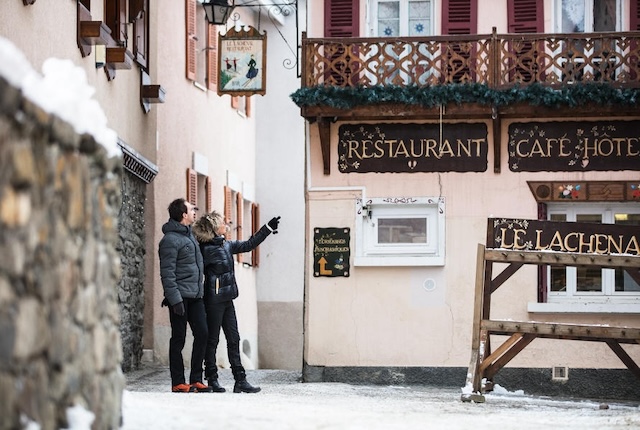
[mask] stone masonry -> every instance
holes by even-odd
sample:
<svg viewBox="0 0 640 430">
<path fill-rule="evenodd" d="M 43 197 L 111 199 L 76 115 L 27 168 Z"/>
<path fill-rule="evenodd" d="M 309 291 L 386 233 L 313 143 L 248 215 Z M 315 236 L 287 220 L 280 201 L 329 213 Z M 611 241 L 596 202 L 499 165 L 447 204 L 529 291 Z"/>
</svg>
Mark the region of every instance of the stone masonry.
<svg viewBox="0 0 640 430">
<path fill-rule="evenodd" d="M 0 77 L 0 393 L 0 429 L 22 428 L 32 421 L 45 430 L 68 427 L 66 412 L 69 407 L 79 405 L 95 414 L 92 429 L 118 429 L 122 415 L 122 394 L 125 382 L 121 368 L 122 351 L 119 327 L 118 287 L 121 267 L 118 252 L 118 214 L 121 203 L 121 161 L 117 158 L 108 158 L 105 150 L 90 136 L 77 134 L 69 124 L 47 113 L 23 97 L 22 93 Z"/>
</svg>

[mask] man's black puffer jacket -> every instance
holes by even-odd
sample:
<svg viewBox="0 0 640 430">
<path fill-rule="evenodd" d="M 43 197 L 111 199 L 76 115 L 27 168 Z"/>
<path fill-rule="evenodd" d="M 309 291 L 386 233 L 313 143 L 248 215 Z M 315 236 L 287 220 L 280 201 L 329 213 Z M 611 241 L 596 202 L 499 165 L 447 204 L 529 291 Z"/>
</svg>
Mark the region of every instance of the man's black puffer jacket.
<svg viewBox="0 0 640 430">
<path fill-rule="evenodd" d="M 248 252 L 254 249 L 268 237 L 271 232 L 268 227 L 265 225 L 246 241 L 227 241 L 223 236 L 205 237 L 199 236 L 200 248 L 203 256 L 205 271 L 205 290 L 204 294 L 206 302 L 217 303 L 233 300 L 238 297 L 239 293 L 235 277 L 233 255 Z"/>
<path fill-rule="evenodd" d="M 164 235 L 159 244 L 158 250 L 160 263 L 160 274 L 166 300 L 172 306 L 180 302 L 185 298 L 203 298 L 203 292 L 202 278 L 203 272 L 203 260 L 198 248 L 198 243 L 192 233 L 191 227 L 184 225 L 170 218 L 162 228 Z"/>
</svg>

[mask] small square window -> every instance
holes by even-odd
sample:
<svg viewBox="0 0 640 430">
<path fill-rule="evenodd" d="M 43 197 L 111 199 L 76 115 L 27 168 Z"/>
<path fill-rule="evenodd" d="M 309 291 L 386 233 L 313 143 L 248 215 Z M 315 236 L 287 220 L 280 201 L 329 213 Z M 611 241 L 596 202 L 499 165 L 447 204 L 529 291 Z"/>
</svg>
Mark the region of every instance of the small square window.
<svg viewBox="0 0 640 430">
<path fill-rule="evenodd" d="M 444 198 L 416 197 L 414 198 L 380 198 L 370 199 L 365 202 L 359 201 L 356 206 L 356 245 L 354 265 L 369 266 L 427 266 L 444 265 L 444 246 L 445 242 L 444 231 Z"/>
</svg>

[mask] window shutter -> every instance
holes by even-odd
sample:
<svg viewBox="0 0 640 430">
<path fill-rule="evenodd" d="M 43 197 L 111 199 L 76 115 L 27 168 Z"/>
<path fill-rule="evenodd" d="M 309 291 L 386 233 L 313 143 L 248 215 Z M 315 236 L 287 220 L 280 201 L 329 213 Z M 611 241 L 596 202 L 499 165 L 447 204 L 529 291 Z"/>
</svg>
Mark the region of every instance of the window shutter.
<svg viewBox="0 0 640 430">
<path fill-rule="evenodd" d="M 232 191 L 230 187 L 226 186 L 224 186 L 224 218 L 226 223 L 230 223 L 232 220 L 231 221 L 232 211 L 232 201 L 231 203 L 232 197 Z"/>
<path fill-rule="evenodd" d="M 197 206 L 197 173 L 195 170 L 188 168 L 187 171 L 187 191 L 186 193 L 188 201 L 195 206 Z"/>
<path fill-rule="evenodd" d="M 148 42 L 147 33 L 149 16 L 148 13 L 148 0 L 130 0 L 129 7 L 129 21 L 133 23 L 133 51 L 136 62 L 142 67 L 146 69 L 148 68 Z"/>
<path fill-rule="evenodd" d="M 254 234 L 261 228 L 260 222 L 259 209 L 259 205 L 255 203 L 252 203 L 251 210 L 251 214 L 252 218 L 251 220 L 252 230 L 252 234 Z M 259 267 L 259 246 L 252 251 L 251 258 L 251 263 L 253 267 Z"/>
<path fill-rule="evenodd" d="M 243 199 L 242 195 L 239 191 L 236 195 L 236 215 L 237 220 L 236 237 L 237 240 L 243 240 Z M 236 254 L 238 263 L 243 263 L 243 254 L 241 253 Z"/>
<path fill-rule="evenodd" d="M 442 34 L 456 35 L 461 34 L 477 34 L 477 0 L 443 0 L 442 5 Z"/>
<path fill-rule="evenodd" d="M 195 82 L 196 76 L 197 65 L 196 28 L 196 0 L 186 0 L 186 78 Z"/>
<path fill-rule="evenodd" d="M 640 31 L 640 0 L 631 0 L 630 9 L 630 31 Z"/>
<path fill-rule="evenodd" d="M 212 203 L 212 181 L 211 177 L 206 177 L 205 184 L 205 194 L 206 198 L 205 207 L 205 211 L 208 213 L 212 211 L 213 210 Z"/>
<path fill-rule="evenodd" d="M 324 19 L 325 37 L 355 37 L 359 36 L 359 0 L 325 0 L 324 4 L 325 8 L 324 13 Z"/>
<path fill-rule="evenodd" d="M 543 0 L 509 0 L 507 4 L 508 16 L 508 33 L 544 33 L 544 23 Z"/>
<path fill-rule="evenodd" d="M 217 89 L 218 79 L 218 67 L 217 63 L 218 59 L 218 30 L 216 25 L 208 25 L 208 33 L 207 56 L 207 83 L 208 89 L 214 91 Z"/>
</svg>

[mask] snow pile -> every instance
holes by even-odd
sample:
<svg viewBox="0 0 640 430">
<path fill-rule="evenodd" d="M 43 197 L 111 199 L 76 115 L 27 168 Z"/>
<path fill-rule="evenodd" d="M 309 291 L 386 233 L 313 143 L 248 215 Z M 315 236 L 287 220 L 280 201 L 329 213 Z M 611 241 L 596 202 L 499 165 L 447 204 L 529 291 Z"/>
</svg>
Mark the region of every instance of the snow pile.
<svg viewBox="0 0 640 430">
<path fill-rule="evenodd" d="M 43 63 L 43 76 L 35 71 L 23 53 L 7 39 L 0 37 L 0 74 L 10 83 L 23 91 L 23 95 L 49 113 L 54 114 L 73 126 L 75 131 L 80 134 L 89 133 L 105 148 L 109 156 L 121 156 L 121 151 L 117 143 L 117 134 L 107 126 L 107 118 L 98 102 L 92 98 L 96 90 L 88 84 L 85 72 L 82 68 L 76 66 L 69 60 L 50 58 Z"/>
</svg>

